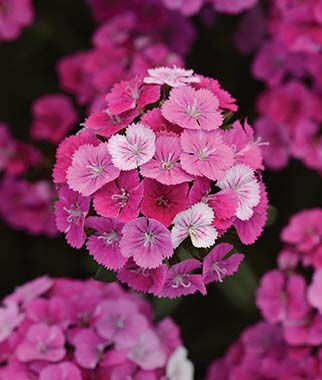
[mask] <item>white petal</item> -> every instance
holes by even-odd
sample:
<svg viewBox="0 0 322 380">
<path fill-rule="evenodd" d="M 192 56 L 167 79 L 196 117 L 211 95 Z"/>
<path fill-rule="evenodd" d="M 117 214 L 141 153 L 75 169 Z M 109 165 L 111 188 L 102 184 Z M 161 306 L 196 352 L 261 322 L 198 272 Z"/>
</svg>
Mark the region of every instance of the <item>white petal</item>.
<svg viewBox="0 0 322 380">
<path fill-rule="evenodd" d="M 166 370 L 166 376 L 167 380 L 193 380 L 194 368 L 192 363 L 187 357 L 187 350 L 182 346 L 177 348 L 175 352 L 173 353 L 169 359 Z"/>
<path fill-rule="evenodd" d="M 200 248 L 208 248 L 212 246 L 215 242 L 218 236 L 218 233 L 215 227 L 211 226 L 203 226 L 193 230 L 190 230 L 190 235 L 192 243 L 195 247 Z"/>
</svg>

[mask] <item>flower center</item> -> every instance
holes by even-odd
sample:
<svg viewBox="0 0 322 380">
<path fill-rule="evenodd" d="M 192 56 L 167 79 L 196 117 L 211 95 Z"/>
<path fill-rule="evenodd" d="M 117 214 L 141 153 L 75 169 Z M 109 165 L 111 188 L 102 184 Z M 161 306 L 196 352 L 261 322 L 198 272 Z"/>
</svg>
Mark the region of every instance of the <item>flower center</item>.
<svg viewBox="0 0 322 380">
<path fill-rule="evenodd" d="M 149 245 L 153 244 L 154 240 L 154 234 L 152 232 L 148 231 L 149 232 L 145 232 L 144 237 L 144 246 L 147 247 L 145 246 Z"/>
<path fill-rule="evenodd" d="M 40 341 L 37 345 L 37 350 L 39 353 L 46 354 L 48 352 L 48 348 L 45 343 L 41 342 Z"/>
<path fill-rule="evenodd" d="M 172 288 L 176 289 L 180 287 L 188 288 L 192 285 L 190 281 L 189 280 L 190 275 L 188 274 L 177 274 L 173 280 L 171 286 Z"/>
<path fill-rule="evenodd" d="M 198 104 L 196 99 L 195 98 L 193 104 L 189 105 L 188 105 L 186 110 L 187 114 L 193 118 L 198 118 L 201 114 L 199 110 Z"/>
<path fill-rule="evenodd" d="M 218 277 L 218 281 L 222 283 L 223 282 L 222 275 L 226 275 L 227 271 L 227 269 L 226 268 L 222 268 L 220 267 L 218 262 L 216 262 L 212 265 L 212 269 L 213 273 L 216 273 Z"/>
<path fill-rule="evenodd" d="M 120 237 L 118 233 L 114 230 L 109 233 L 105 232 L 97 237 L 99 238 L 97 239 L 103 240 L 104 244 L 107 246 L 108 246 L 120 240 Z"/>
<path fill-rule="evenodd" d="M 112 200 L 115 201 L 119 201 L 121 208 L 125 207 L 127 203 L 129 198 L 129 193 L 124 189 L 126 188 L 121 188 L 119 194 L 113 194 L 111 197 Z"/>
<path fill-rule="evenodd" d="M 206 160 L 208 157 L 208 152 L 206 147 L 202 147 L 204 148 L 199 148 L 198 151 L 198 156 L 200 160 Z"/>
<path fill-rule="evenodd" d="M 101 165 L 95 164 L 90 164 L 85 166 L 87 167 L 85 168 L 89 169 L 90 173 L 93 178 L 97 178 L 98 177 L 103 173 L 104 169 L 105 168 Z"/>
<path fill-rule="evenodd" d="M 78 223 L 83 213 L 81 209 L 79 207 L 77 203 L 74 203 L 69 209 L 65 207 L 63 208 L 66 212 L 68 214 L 67 221 L 69 223 Z"/>
<path fill-rule="evenodd" d="M 170 203 L 168 199 L 164 198 L 164 197 L 162 194 L 160 197 L 156 198 L 156 203 L 158 206 L 169 207 L 169 203 Z"/>
</svg>

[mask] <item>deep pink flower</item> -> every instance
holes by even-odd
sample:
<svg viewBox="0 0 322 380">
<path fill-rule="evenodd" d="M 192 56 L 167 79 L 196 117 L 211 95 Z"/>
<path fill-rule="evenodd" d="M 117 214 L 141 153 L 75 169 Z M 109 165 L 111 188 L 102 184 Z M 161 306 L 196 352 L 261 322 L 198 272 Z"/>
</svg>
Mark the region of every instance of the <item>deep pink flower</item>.
<svg viewBox="0 0 322 380">
<path fill-rule="evenodd" d="M 194 274 L 193 271 L 201 267 L 201 263 L 197 260 L 193 259 L 188 259 L 178 264 L 173 265 L 168 271 L 164 287 L 159 296 L 170 298 L 175 298 L 184 295 L 192 294 L 198 291 L 205 295 L 206 293 L 206 289 L 204 285 L 202 275 L 198 274 Z"/>
<path fill-rule="evenodd" d="M 7 166 L 10 162 L 11 157 L 15 154 L 16 144 L 16 143 L 10 133 L 7 125 L 3 123 L 0 123 L 0 171 L 1 171 L 5 170 Z"/>
<path fill-rule="evenodd" d="M 193 70 L 187 70 L 182 68 L 174 67 L 173 68 L 167 67 L 156 67 L 158 68 L 148 69 L 149 76 L 144 78 L 144 83 L 150 84 L 167 85 L 173 87 L 179 87 L 184 86 L 191 83 L 198 83 L 199 81 L 198 77 L 193 74 Z"/>
<path fill-rule="evenodd" d="M 314 273 L 312 282 L 308 289 L 308 300 L 311 306 L 312 306 L 318 309 L 321 314 L 322 314 L 322 291 L 321 293 L 322 285 L 322 270 L 319 270 Z"/>
<path fill-rule="evenodd" d="M 204 203 L 197 203 L 187 210 L 183 211 L 177 215 L 173 221 L 174 225 L 171 232 L 171 235 L 174 248 L 177 248 L 183 240 L 184 241 L 189 235 L 193 245 L 198 248 L 202 247 L 206 248 L 212 246 L 217 238 L 218 234 L 216 229 L 212 225 L 214 214 L 212 209 Z"/>
<path fill-rule="evenodd" d="M 111 157 L 108 151 L 108 143 L 101 143 L 97 146 L 89 145 L 83 145 L 74 153 L 71 166 L 67 169 L 67 179 L 68 185 L 75 191 L 79 191 L 83 196 L 88 196 L 100 189 L 103 185 L 116 179 L 120 173 L 119 169 L 115 167 L 112 163 Z"/>
<path fill-rule="evenodd" d="M 126 130 L 126 136 L 120 134 L 112 136 L 108 143 L 108 149 L 112 157 L 112 161 L 116 167 L 122 170 L 129 170 L 134 169 L 150 160 L 153 156 L 155 152 L 155 135 L 153 131 L 142 124 L 131 124 Z"/>
<path fill-rule="evenodd" d="M 241 254 L 235 253 L 230 256 L 226 258 L 225 257 L 233 248 L 232 244 L 226 243 L 222 243 L 215 246 L 207 255 L 204 260 L 203 269 L 203 279 L 205 284 L 216 281 L 223 282 L 223 280 L 226 276 L 230 276 L 236 272 L 240 264 L 244 257 L 245 256 Z"/>
<path fill-rule="evenodd" d="M 148 111 L 143 115 L 141 120 L 144 125 L 147 126 L 152 129 L 155 133 L 157 135 L 161 132 L 173 132 L 177 134 L 181 133 L 183 129 L 176 125 L 171 123 L 162 116 L 162 114 L 161 109 L 157 108 L 155 108 L 149 111 Z"/>
<path fill-rule="evenodd" d="M 167 227 L 169 226 L 176 215 L 187 207 L 188 185 L 186 182 L 175 186 L 167 186 L 148 178 L 143 179 L 144 189 L 144 195 L 140 211 L 145 216 L 156 219 Z"/>
<path fill-rule="evenodd" d="M 162 105 L 162 113 L 165 118 L 171 122 L 178 125 L 183 128 L 192 129 L 213 130 L 218 128 L 222 125 L 223 119 L 220 111 L 218 98 L 210 91 L 206 89 L 202 89 L 196 90 L 189 86 L 180 86 L 182 87 L 172 89 L 168 100 Z"/>
<path fill-rule="evenodd" d="M 39 380 L 82 380 L 82 375 L 80 369 L 74 364 L 70 362 L 61 362 L 63 363 L 48 366 L 44 369 L 41 371 Z"/>
<path fill-rule="evenodd" d="M 151 294 L 158 295 L 162 289 L 164 285 L 167 272 L 167 265 L 161 265 L 154 269 L 141 268 L 132 261 L 130 259 L 125 266 L 118 272 L 117 277 L 119 281 L 126 284 L 132 288 L 138 291 Z"/>
<path fill-rule="evenodd" d="M 141 267 L 151 269 L 155 268 L 162 264 L 163 259 L 170 258 L 173 254 L 173 248 L 170 233 L 166 228 L 166 227 L 156 220 L 143 217 L 141 217 L 127 223 L 123 229 L 123 236 L 120 243 L 121 252 L 124 257 L 128 258 L 133 257 L 134 261 Z"/>
<path fill-rule="evenodd" d="M 254 207 L 258 205 L 260 201 L 260 188 L 259 183 L 255 177 L 253 170 L 249 167 L 243 164 L 238 164 L 227 170 L 225 178 L 217 182 L 217 186 L 223 189 L 230 189 L 234 190 L 238 198 L 238 206 L 236 214 L 237 218 L 241 220 L 249 220 L 254 212 Z"/>
<path fill-rule="evenodd" d="M 65 233 L 68 243 L 75 248 L 80 248 L 84 244 L 86 236 L 84 230 L 84 226 L 85 218 L 89 210 L 90 202 L 90 197 L 84 197 L 78 193 L 69 189 L 67 185 L 64 185 L 59 191 L 59 200 L 55 204 L 55 208 L 56 222 L 58 230 Z"/>
<path fill-rule="evenodd" d="M 140 168 L 141 175 L 145 177 L 152 178 L 165 185 L 176 185 L 185 182 L 191 181 L 193 177 L 181 168 L 180 159 L 181 149 L 179 136 L 169 135 L 159 135 L 156 140 L 156 151 L 154 157 Z"/>
<path fill-rule="evenodd" d="M 17 38 L 21 34 L 21 30 L 32 23 L 34 19 L 34 11 L 30 0 L 2 0 L 0 6 L 1 4 L 0 13 L 0 40 L 12 40 Z"/>
<path fill-rule="evenodd" d="M 106 97 L 109 109 L 113 114 L 118 115 L 126 111 L 137 109 L 138 111 L 144 108 L 146 105 L 154 103 L 159 100 L 160 96 L 160 87 L 157 85 L 147 85 L 143 84 L 143 80 L 138 76 L 128 81 L 122 81 L 115 84 L 111 91 Z"/>
<path fill-rule="evenodd" d="M 33 115 L 33 120 L 31 130 L 31 137 L 38 140 L 46 140 L 52 143 L 60 142 L 65 135 L 74 127 L 77 119 L 77 114 L 70 99 L 64 95 L 58 94 L 52 94 L 41 97 L 34 102 L 32 107 Z"/>
<path fill-rule="evenodd" d="M 119 246 L 119 243 L 122 236 L 122 229 L 124 224 L 113 218 L 93 217 L 86 218 L 86 227 L 94 230 L 95 232 L 91 234 L 86 244 L 86 246 L 89 252 L 94 258 L 96 262 L 111 270 L 118 270 L 125 264 L 126 260 L 121 254 Z"/>
<path fill-rule="evenodd" d="M 234 217 L 236 213 L 238 205 L 238 198 L 235 192 L 231 189 L 225 189 L 220 191 L 215 194 L 208 195 L 208 205 L 212 208 L 214 212 L 214 216 L 213 225 L 220 230 L 225 229 L 223 226 L 227 223 L 230 225 L 235 221 Z"/>
<path fill-rule="evenodd" d="M 171 9 L 172 10 L 178 10 L 183 14 L 187 16 L 190 16 L 198 12 L 201 8 L 203 4 L 203 0 L 189 0 L 187 1 L 183 0 L 175 1 L 175 2 L 171 0 L 163 0 L 163 2 L 167 8 Z"/>
<path fill-rule="evenodd" d="M 107 184 L 95 193 L 94 198 L 94 207 L 96 212 L 100 215 L 107 217 L 113 217 L 118 219 L 119 221 L 124 222 L 130 221 L 138 216 L 140 210 L 140 206 L 143 196 L 143 185 L 139 181 L 139 177 L 136 170 L 130 170 L 132 171 L 122 172 L 116 180 Z"/>
<path fill-rule="evenodd" d="M 221 179 L 225 176 L 225 171 L 234 164 L 233 153 L 232 149 L 227 145 L 223 141 L 221 133 L 218 131 L 210 131 L 212 132 L 201 131 L 185 130 L 181 136 L 181 143 L 183 151 L 180 156 L 183 169 L 189 173 L 195 175 L 204 176 L 215 181 Z"/>
<path fill-rule="evenodd" d="M 101 337 L 107 340 L 107 342 L 115 343 L 117 348 L 122 348 L 124 345 L 128 347 L 136 342 L 138 336 L 148 328 L 148 324 L 146 318 L 140 313 L 136 304 L 130 301 L 124 300 L 116 300 L 114 301 L 107 301 L 100 303 L 100 304 L 97 310 L 98 316 L 95 326 L 96 330 Z"/>
<path fill-rule="evenodd" d="M 237 2 L 234 0 L 212 0 L 212 2 L 216 11 L 226 13 L 236 14 L 241 12 L 247 9 L 251 8 L 256 4 L 258 0 L 241 0 Z"/>
<path fill-rule="evenodd" d="M 85 120 L 84 125 L 94 133 L 103 137 L 108 138 L 125 128 L 131 122 L 132 122 L 136 115 L 133 111 L 125 112 L 121 114 L 117 115 L 112 114 L 107 108 L 103 111 L 99 112 L 95 112 L 92 114 Z"/>
<path fill-rule="evenodd" d="M 27 362 L 37 360 L 45 360 L 49 362 L 57 362 L 63 359 L 66 353 L 64 346 L 65 342 L 65 338 L 60 328 L 56 326 L 48 326 L 44 324 L 33 324 L 28 330 L 25 338 L 17 349 L 17 356 L 20 361 Z"/>
<path fill-rule="evenodd" d="M 87 144 L 98 145 L 99 141 L 91 132 L 83 131 L 76 135 L 69 136 L 62 141 L 58 147 L 56 154 L 56 162 L 54 166 L 53 173 L 53 179 L 56 184 L 62 183 L 66 182 L 66 174 L 68 169 L 72 163 L 72 158 L 75 151 L 77 151 L 80 146 Z"/>
</svg>

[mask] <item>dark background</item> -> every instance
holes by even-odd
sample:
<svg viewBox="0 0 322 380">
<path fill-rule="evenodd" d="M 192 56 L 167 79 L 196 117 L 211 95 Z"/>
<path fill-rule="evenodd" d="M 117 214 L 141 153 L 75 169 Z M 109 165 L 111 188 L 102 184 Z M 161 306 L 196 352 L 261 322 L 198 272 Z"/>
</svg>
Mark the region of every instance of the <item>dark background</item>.
<svg viewBox="0 0 322 380">
<path fill-rule="evenodd" d="M 276 172 L 265 172 L 264 178 L 268 188 L 270 202 L 278 211 L 274 225 L 266 229 L 261 237 L 255 245 L 244 250 L 248 257 L 238 274 L 218 287 L 209 287 L 209 297 L 195 296 L 187 297 L 176 306 L 169 304 L 156 305 L 161 315 L 167 306 L 174 310 L 174 317 L 181 327 L 184 340 L 199 376 L 203 373 L 210 360 L 224 352 L 229 344 L 234 341 L 243 329 L 259 317 L 254 302 L 254 293 L 259 277 L 267 270 L 274 267 L 276 255 L 280 248 L 279 233 L 291 215 L 304 208 L 317 207 L 321 199 L 321 179 L 318 174 L 305 168 L 300 163 L 292 161 L 287 170 Z M 90 47 L 90 37 L 95 27 L 87 7 L 82 0 L 65 0 L 45 1 L 37 0 L 35 4 L 38 19 L 18 40 L 0 45 L 1 58 L 0 63 L 0 81 L 2 89 L 0 93 L 0 120 L 9 124 L 15 137 L 24 140 L 28 139 L 30 119 L 30 107 L 33 100 L 45 93 L 59 92 L 55 68 L 55 64 L 61 56 Z M 62 236 L 54 239 L 29 235 L 23 232 L 12 230 L 1 222 L 0 227 L 1 254 L 0 259 L 0 295 L 10 293 L 17 285 L 43 274 L 49 274 L 53 276 L 69 276 L 77 278 L 89 276 L 90 271 L 85 252 L 75 251 L 66 244 Z M 200 73 L 214 77 L 238 99 L 240 118 L 248 117 L 251 122 L 255 119 L 254 102 L 258 93 L 262 90 L 262 85 L 252 79 L 250 72 L 251 56 L 243 56 L 233 47 L 232 36 L 240 16 L 218 16 L 213 27 L 204 27 L 198 18 L 193 20 L 198 30 L 198 37 L 188 58 L 187 66 Z"/>
</svg>

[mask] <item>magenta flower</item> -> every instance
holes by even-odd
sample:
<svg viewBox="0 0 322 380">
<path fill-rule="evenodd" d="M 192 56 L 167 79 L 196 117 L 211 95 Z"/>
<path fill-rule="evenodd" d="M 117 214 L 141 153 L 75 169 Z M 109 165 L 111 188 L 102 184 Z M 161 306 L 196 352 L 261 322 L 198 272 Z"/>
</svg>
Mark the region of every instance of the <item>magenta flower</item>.
<svg viewBox="0 0 322 380">
<path fill-rule="evenodd" d="M 107 184 L 95 193 L 94 198 L 94 210 L 100 215 L 107 217 L 113 217 L 118 219 L 119 221 L 124 222 L 130 221 L 138 216 L 143 196 L 143 185 L 140 183 L 138 174 L 136 170 L 132 170 L 127 172 L 121 172 L 118 178 L 114 181 Z"/>
<path fill-rule="evenodd" d="M 126 135 L 116 135 L 112 136 L 108 143 L 108 149 L 112 157 L 113 164 L 118 168 L 122 170 L 130 170 L 142 165 L 150 160 L 153 156 L 155 152 L 155 135 L 153 131 L 141 124 L 131 124 L 126 130 Z"/>
<path fill-rule="evenodd" d="M 314 273 L 312 282 L 308 289 L 308 300 L 310 304 L 311 305 L 317 309 L 318 309 L 321 314 L 322 314 L 322 295 L 321 291 L 322 287 L 322 270 L 319 270 Z"/>
<path fill-rule="evenodd" d="M 171 122 L 177 124 L 183 128 L 192 129 L 213 130 L 218 128 L 222 125 L 223 119 L 220 111 L 218 98 L 209 90 L 205 89 L 196 90 L 189 86 L 183 86 L 181 87 L 172 89 L 169 99 L 164 104 L 162 107 L 162 113 L 165 118 Z"/>
<path fill-rule="evenodd" d="M 123 236 L 120 242 L 120 246 L 122 255 L 127 258 L 133 257 L 134 261 L 141 267 L 151 269 L 155 268 L 161 265 L 164 259 L 169 258 L 173 255 L 173 249 L 170 232 L 166 227 L 156 220 L 144 217 L 140 217 L 127 223 L 123 229 Z"/>
<path fill-rule="evenodd" d="M 194 76 L 193 70 L 188 70 L 174 66 L 173 68 L 167 67 L 159 67 L 151 69 L 148 69 L 149 76 L 144 78 L 144 83 L 150 84 L 167 85 L 173 87 L 177 87 L 184 86 L 191 83 L 198 83 L 200 79 L 196 76 Z"/>
<path fill-rule="evenodd" d="M 204 203 L 197 203 L 187 210 L 183 211 L 177 215 L 173 221 L 174 225 L 171 232 L 171 235 L 174 248 L 177 248 L 183 240 L 184 241 L 189 235 L 193 245 L 198 248 L 202 247 L 206 248 L 212 246 L 217 238 L 218 234 L 216 230 L 212 225 L 214 214 L 212 209 Z"/>
<path fill-rule="evenodd" d="M 184 295 L 193 294 L 198 291 L 205 295 L 207 292 L 203 280 L 202 275 L 198 274 L 194 274 L 193 271 L 201 267 L 201 263 L 197 260 L 193 259 L 188 259 L 178 264 L 173 265 L 168 271 L 164 287 L 159 296 L 173 298 L 179 297 Z"/>
<path fill-rule="evenodd" d="M 56 94 L 44 96 L 36 100 L 33 104 L 32 110 L 33 112 L 33 120 L 31 130 L 31 137 L 37 140 L 46 140 L 52 143 L 56 143 L 60 142 L 75 124 L 77 119 L 77 114 L 70 99 L 64 95 Z"/>
<path fill-rule="evenodd" d="M 84 244 L 86 237 L 84 229 L 85 218 L 89 210 L 90 202 L 90 197 L 84 197 L 78 193 L 71 190 L 65 184 L 59 191 L 59 200 L 55 204 L 56 223 L 58 230 L 64 232 L 67 240 L 70 245 L 75 248 L 80 248 Z"/>
<path fill-rule="evenodd" d="M 169 0 L 163 0 L 164 3 L 166 7 L 173 10 L 177 10 L 181 11 L 181 13 L 187 16 L 190 16 L 198 12 L 201 8 L 203 4 L 203 0 L 186 0 L 188 1 L 183 0 L 175 1 L 176 2 Z"/>
<path fill-rule="evenodd" d="M 161 131 L 162 132 L 172 132 L 176 134 L 180 134 L 182 132 L 182 128 L 176 125 L 171 123 L 162 116 L 162 113 L 160 108 L 155 108 L 153 109 L 148 111 L 143 115 L 141 120 L 144 125 L 150 128 L 154 131 L 156 135 L 159 135 Z"/>
<path fill-rule="evenodd" d="M 114 218 L 90 217 L 86 219 L 86 227 L 94 229 L 95 232 L 90 236 L 86 244 L 86 246 L 89 251 L 90 255 L 92 255 L 96 262 L 111 270 L 117 270 L 123 267 L 127 260 L 121 254 L 119 244 L 122 234 L 122 229 L 124 225 Z"/>
<path fill-rule="evenodd" d="M 217 182 L 217 186 L 222 189 L 230 189 L 234 190 L 238 198 L 238 205 L 236 213 L 237 218 L 244 221 L 250 219 L 254 212 L 254 207 L 258 205 L 260 201 L 260 188 L 259 183 L 255 177 L 253 170 L 247 166 L 243 164 L 238 164 L 227 170 L 225 178 Z"/>
<path fill-rule="evenodd" d="M 157 85 L 145 85 L 140 77 L 137 76 L 128 81 L 122 81 L 114 85 L 110 93 L 106 97 L 109 109 L 114 115 L 118 115 L 126 111 L 136 109 L 140 110 L 144 108 L 148 104 L 154 103 L 159 100 L 160 96 L 160 87 Z"/>
<path fill-rule="evenodd" d="M 23 285 L 16 288 L 15 292 L 4 300 L 9 303 L 13 302 L 18 304 L 21 303 L 27 303 L 31 300 L 41 296 L 50 290 L 54 284 L 53 280 L 47 276 L 42 276 Z"/>
<path fill-rule="evenodd" d="M 0 19 L 0 40 L 12 40 L 17 38 L 21 34 L 21 30 L 32 23 L 34 19 L 34 11 L 30 0 L 1 0 Z"/>
<path fill-rule="evenodd" d="M 156 140 L 156 151 L 154 157 L 140 168 L 140 172 L 142 176 L 155 179 L 159 182 L 165 185 L 175 185 L 193 180 L 194 177 L 182 169 L 180 162 L 181 147 L 180 144 L 180 137 L 172 135 L 159 135 Z"/>
<path fill-rule="evenodd" d="M 203 131 L 199 131 L 185 130 L 181 136 L 181 143 L 183 151 L 180 156 L 183 169 L 189 173 L 195 175 L 204 176 L 210 179 L 215 180 L 222 179 L 225 175 L 225 171 L 232 166 L 234 162 L 232 149 L 223 142 L 221 134 L 216 131 L 209 132 Z"/>
<path fill-rule="evenodd" d="M 130 346 L 136 342 L 138 336 L 148 328 L 148 325 L 145 317 L 140 313 L 136 304 L 130 301 L 123 299 L 124 300 L 106 301 L 100 304 L 97 310 L 98 316 L 95 326 L 97 333 L 108 342 L 115 343 L 117 348 L 121 348 L 121 346 Z"/>
<path fill-rule="evenodd" d="M 169 226 L 176 215 L 188 206 L 187 200 L 188 192 L 188 184 L 184 183 L 174 186 L 167 186 L 148 178 L 143 179 L 144 189 L 144 194 L 141 206 L 141 213 L 146 216 L 157 220 L 167 227 Z"/>
<path fill-rule="evenodd" d="M 156 295 L 160 293 L 164 285 L 166 276 L 168 270 L 166 265 L 161 265 L 154 269 L 149 269 L 140 267 L 137 265 L 130 259 L 120 271 L 118 272 L 117 277 L 119 281 L 125 284 L 138 291 L 146 293 L 150 293 Z"/>
<path fill-rule="evenodd" d="M 223 282 L 223 280 L 226 276 L 230 276 L 235 273 L 238 269 L 241 262 L 244 258 L 244 255 L 242 254 L 235 253 L 230 256 L 226 258 L 225 257 L 234 247 L 228 243 L 221 243 L 216 246 L 210 251 L 204 260 L 203 269 L 203 279 L 205 284 L 216 281 Z"/>
<path fill-rule="evenodd" d="M 90 369 L 94 369 L 100 361 L 104 353 L 105 348 L 108 346 L 107 340 L 97 335 L 93 329 L 84 329 L 77 332 L 73 339 L 73 343 L 76 347 L 75 354 L 75 359 L 78 365 L 83 368 Z"/>
<path fill-rule="evenodd" d="M 51 362 L 57 362 L 63 359 L 66 353 L 64 346 L 65 342 L 65 338 L 60 328 L 56 326 L 48 326 L 44 324 L 33 324 L 28 330 L 25 338 L 17 349 L 17 356 L 20 361 L 24 362 L 28 362 L 36 360 L 43 360 Z"/>
<path fill-rule="evenodd" d="M 75 364 L 66 361 L 59 364 L 56 364 L 48 366 L 44 369 L 41 371 L 39 380 L 58 380 L 62 379 L 67 380 L 82 380 L 82 375 L 80 370 Z"/>
<path fill-rule="evenodd" d="M 107 183 L 112 181 L 117 178 L 120 173 L 119 169 L 112 164 L 111 157 L 107 149 L 108 145 L 107 143 L 102 143 L 97 146 L 89 145 L 83 145 L 74 153 L 71 166 L 67 169 L 67 181 L 70 188 L 81 193 L 82 195 L 87 196 L 91 195 Z"/>
<path fill-rule="evenodd" d="M 216 11 L 226 13 L 236 14 L 253 7 L 257 2 L 257 0 L 241 0 L 237 2 L 234 0 L 213 0 L 214 7 Z"/>
</svg>

